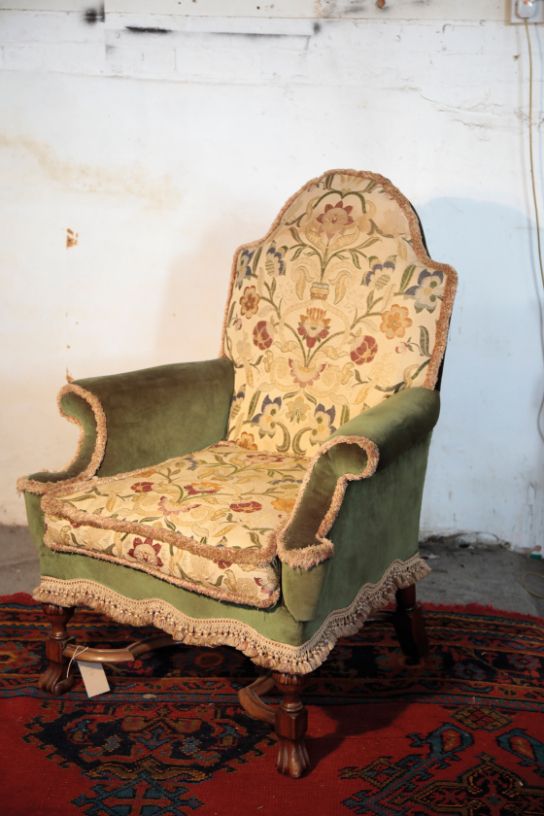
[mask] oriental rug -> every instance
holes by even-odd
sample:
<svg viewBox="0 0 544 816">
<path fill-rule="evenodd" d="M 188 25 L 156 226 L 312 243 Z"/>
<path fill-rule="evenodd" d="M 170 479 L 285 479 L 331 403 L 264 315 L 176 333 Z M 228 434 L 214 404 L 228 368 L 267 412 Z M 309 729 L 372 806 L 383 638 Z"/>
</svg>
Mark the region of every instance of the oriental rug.
<svg viewBox="0 0 544 816">
<path fill-rule="evenodd" d="M 541 816 L 544 812 L 544 620 L 478 607 L 424 607 L 431 647 L 429 658 L 420 666 L 407 666 L 389 621 L 370 622 L 358 635 L 340 642 L 325 665 L 309 679 L 305 696 L 310 715 L 308 746 L 313 768 L 305 778 L 291 781 L 275 772 L 275 741 L 267 724 L 251 720 L 239 707 L 235 691 L 255 678 L 256 670 L 244 656 L 231 649 L 170 647 L 142 660 L 108 669 L 112 692 L 89 700 L 79 679 L 69 694 L 56 699 L 36 689 L 46 627 L 38 605 L 25 595 L 13 595 L 0 603 L 0 813 L 5 816 L 229 816 L 295 814 L 299 816 L 440 816 Z M 69 628 L 79 641 L 122 646 L 142 636 L 142 630 L 111 624 L 99 615 L 80 609 Z"/>
</svg>

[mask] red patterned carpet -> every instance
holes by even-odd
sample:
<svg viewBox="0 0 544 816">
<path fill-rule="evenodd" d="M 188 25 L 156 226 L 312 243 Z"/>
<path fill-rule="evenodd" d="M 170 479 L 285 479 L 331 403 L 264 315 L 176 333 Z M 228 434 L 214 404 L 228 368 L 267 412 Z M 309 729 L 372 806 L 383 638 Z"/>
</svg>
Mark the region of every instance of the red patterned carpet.
<svg viewBox="0 0 544 816">
<path fill-rule="evenodd" d="M 113 692 L 88 701 L 80 682 L 65 697 L 53 698 L 36 690 L 35 682 L 41 663 L 45 626 L 38 606 L 27 596 L 17 594 L 0 604 L 0 723 L 0 813 L 4 816 L 222 816 L 254 814 L 261 816 L 350 816 L 371 814 L 375 816 L 538 816 L 544 813 L 544 621 L 475 607 L 425 609 L 432 654 L 422 667 L 405 667 L 391 626 L 383 620 L 370 624 L 358 635 L 339 644 L 328 662 L 309 683 L 306 696 L 310 717 L 308 748 L 314 767 L 307 777 L 296 781 L 278 776 L 274 770 L 275 746 L 268 725 L 250 720 L 237 705 L 236 690 L 254 677 L 253 665 L 232 649 L 169 648 L 133 664 L 108 670 Z M 126 643 L 141 636 L 141 630 L 112 626 L 92 612 L 79 611 L 70 629 L 79 641 L 90 640 L 98 625 L 103 643 Z"/>
</svg>

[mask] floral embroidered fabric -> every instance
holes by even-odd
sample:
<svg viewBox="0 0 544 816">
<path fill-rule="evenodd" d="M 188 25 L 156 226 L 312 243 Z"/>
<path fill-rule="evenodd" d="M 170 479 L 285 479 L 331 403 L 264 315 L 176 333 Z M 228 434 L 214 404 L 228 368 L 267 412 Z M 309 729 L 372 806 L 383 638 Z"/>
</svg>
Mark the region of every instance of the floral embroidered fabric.
<svg viewBox="0 0 544 816">
<path fill-rule="evenodd" d="M 86 554 L 140 569 L 192 590 L 217 598 L 259 607 L 269 607 L 278 600 L 279 578 L 274 560 L 276 549 L 274 532 L 287 519 L 308 466 L 307 460 L 300 457 L 248 450 L 228 442 L 221 442 L 199 452 L 170 460 L 157 466 L 110 478 L 96 478 L 53 491 L 42 500 L 47 525 L 46 542 L 52 549 Z"/>
<path fill-rule="evenodd" d="M 231 293 L 225 321 L 224 352 L 235 364 L 235 392 L 230 415 L 228 438 L 247 448 L 310 455 L 346 420 L 402 389 L 414 386 L 434 387 L 443 349 L 456 276 L 448 267 L 431 261 L 422 245 L 417 220 L 409 204 L 386 179 L 366 173 L 335 171 L 309 183 L 286 204 L 265 240 L 242 246 L 235 255 Z"/>
</svg>

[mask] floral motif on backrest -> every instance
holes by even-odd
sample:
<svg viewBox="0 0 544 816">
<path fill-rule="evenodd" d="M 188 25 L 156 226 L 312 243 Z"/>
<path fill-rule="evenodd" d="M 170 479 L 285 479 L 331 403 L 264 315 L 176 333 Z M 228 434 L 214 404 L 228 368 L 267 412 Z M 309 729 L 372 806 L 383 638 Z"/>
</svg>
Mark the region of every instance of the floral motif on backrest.
<svg viewBox="0 0 544 816">
<path fill-rule="evenodd" d="M 384 177 L 352 171 L 332 171 L 307 184 L 285 206 L 265 239 L 241 247 L 234 256 L 232 286 L 225 319 L 224 352 L 235 364 L 235 387 L 229 422 L 228 438 L 247 448 L 311 455 L 343 422 L 401 389 L 416 386 L 434 387 L 444 348 L 456 274 L 448 267 L 432 262 L 424 249 L 417 219 L 408 201 Z"/>
</svg>

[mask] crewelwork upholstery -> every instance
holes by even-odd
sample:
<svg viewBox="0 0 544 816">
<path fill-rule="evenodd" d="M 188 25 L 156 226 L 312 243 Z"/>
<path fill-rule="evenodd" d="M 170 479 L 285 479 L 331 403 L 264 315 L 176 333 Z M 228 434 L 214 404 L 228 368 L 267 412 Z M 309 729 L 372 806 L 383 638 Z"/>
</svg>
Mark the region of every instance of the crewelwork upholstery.
<svg viewBox="0 0 544 816">
<path fill-rule="evenodd" d="M 25 495 L 30 528 L 40 552 L 42 578 L 34 597 L 64 607 L 85 603 L 115 619 L 140 625 L 151 623 L 186 643 L 234 645 L 261 666 L 292 675 L 306 674 L 324 661 L 339 636 L 356 631 L 371 612 L 386 605 L 399 589 L 410 587 L 429 570 L 417 553 L 419 515 L 430 436 L 439 414 L 439 396 L 435 388 L 444 352 L 456 281 L 454 270 L 429 259 L 413 207 L 388 180 L 367 172 L 331 171 L 308 183 L 286 203 L 265 239 L 241 247 L 235 254 L 220 357 L 206 362 L 174 365 L 67 383 L 59 397 L 61 413 L 81 426 L 81 442 L 73 462 L 61 473 L 40 472 L 18 482 Z"/>
<path fill-rule="evenodd" d="M 176 584 L 219 599 L 260 607 L 273 606 L 279 598 L 279 576 L 273 562 L 276 553 L 275 532 L 293 506 L 307 467 L 304 458 L 243 449 L 231 442 L 220 442 L 201 451 L 172 459 L 153 467 L 125 474 L 77 483 L 48 494 L 41 503 L 48 516 L 45 542 L 51 549 L 68 552 L 91 552 L 96 557 L 143 570 Z"/>
<path fill-rule="evenodd" d="M 314 454 L 337 428 L 362 411 L 383 402 L 385 397 L 409 386 L 434 387 L 443 351 L 453 289 L 453 278 L 446 268 L 422 258 L 414 213 L 401 196 L 376 175 L 335 172 L 311 182 L 287 203 L 265 240 L 241 247 L 235 258 L 231 292 L 226 317 L 224 351 L 235 364 L 235 394 L 229 420 L 229 437 L 242 445 L 298 454 Z"/>
</svg>

